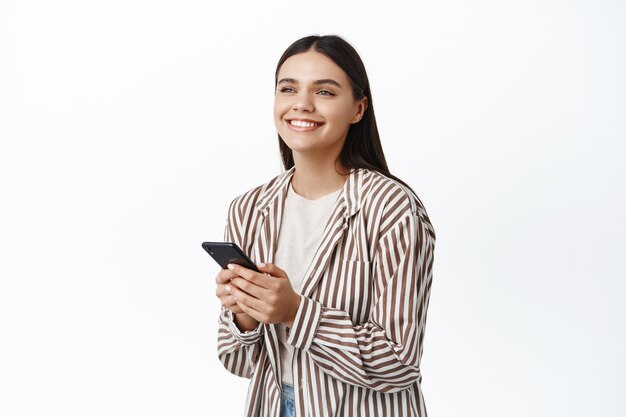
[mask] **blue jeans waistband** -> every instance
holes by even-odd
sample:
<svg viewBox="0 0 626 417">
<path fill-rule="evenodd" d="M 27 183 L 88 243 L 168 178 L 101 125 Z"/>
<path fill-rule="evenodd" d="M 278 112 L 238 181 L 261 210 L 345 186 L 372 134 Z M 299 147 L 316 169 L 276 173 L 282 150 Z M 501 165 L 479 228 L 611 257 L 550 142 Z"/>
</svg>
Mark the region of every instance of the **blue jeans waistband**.
<svg viewBox="0 0 626 417">
<path fill-rule="evenodd" d="M 282 384 L 281 396 L 286 399 L 292 400 L 293 402 L 294 396 L 294 390 L 292 386 L 287 384 Z"/>
<path fill-rule="evenodd" d="M 280 417 L 296 417 L 294 399 L 294 391 L 292 385 L 282 384 L 281 393 L 281 400 Z"/>
</svg>

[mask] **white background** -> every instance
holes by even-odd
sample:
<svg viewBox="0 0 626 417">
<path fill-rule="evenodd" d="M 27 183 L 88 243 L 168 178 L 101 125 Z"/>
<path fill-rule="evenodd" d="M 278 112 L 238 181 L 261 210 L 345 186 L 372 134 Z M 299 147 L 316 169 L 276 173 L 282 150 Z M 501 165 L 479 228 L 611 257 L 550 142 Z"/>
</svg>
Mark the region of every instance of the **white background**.
<svg viewBox="0 0 626 417">
<path fill-rule="evenodd" d="M 296 39 L 311 34 L 339 34 L 355 46 L 367 65 L 381 137 L 392 172 L 411 184 L 425 204 L 437 233 L 434 275 L 422 365 L 423 387 L 430 416 L 623 416 L 626 411 L 626 318 L 625 295 L 626 212 L 625 41 L 626 2 L 620 1 L 477 0 L 406 3 L 350 1 L 214 3 L 203 1 L 0 1 L 0 416 L 241 416 L 248 382 L 226 372 L 215 355 L 218 300 L 214 295 L 216 267 L 200 246 L 203 240 L 221 240 L 228 204 L 234 197 L 281 172 L 272 114 L 274 69 L 281 54 Z"/>
</svg>

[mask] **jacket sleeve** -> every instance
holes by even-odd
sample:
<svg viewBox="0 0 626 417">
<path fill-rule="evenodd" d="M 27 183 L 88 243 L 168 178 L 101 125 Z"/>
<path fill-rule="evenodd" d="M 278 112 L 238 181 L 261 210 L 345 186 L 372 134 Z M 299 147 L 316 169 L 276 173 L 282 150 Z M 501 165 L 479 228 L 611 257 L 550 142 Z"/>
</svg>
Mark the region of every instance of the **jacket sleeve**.
<svg viewBox="0 0 626 417">
<path fill-rule="evenodd" d="M 248 378 L 252 377 L 259 355 L 263 341 L 263 326 L 261 323 L 252 331 L 241 332 L 236 325 L 234 321 L 232 312 L 226 308 L 222 306 L 218 321 L 218 340 L 217 346 L 218 356 L 221 362 L 228 371 L 238 376 Z M 237 213 L 235 201 L 230 205 L 229 214 L 226 223 L 224 238 L 225 242 L 235 242 L 241 247 L 245 247 L 238 237 L 244 235 L 237 228 L 238 221 L 234 217 Z"/>
<path fill-rule="evenodd" d="M 288 338 L 288 343 L 307 352 L 309 356 L 325 373 L 345 383 L 383 392 L 396 392 L 406 389 L 417 380 L 421 382 L 420 363 L 431 283 L 435 236 L 429 221 L 422 218 L 414 210 L 406 209 L 393 222 L 379 239 L 371 267 L 374 296 L 369 320 L 356 326 L 346 311 L 330 308 L 310 298 L 303 297 Z"/>
</svg>

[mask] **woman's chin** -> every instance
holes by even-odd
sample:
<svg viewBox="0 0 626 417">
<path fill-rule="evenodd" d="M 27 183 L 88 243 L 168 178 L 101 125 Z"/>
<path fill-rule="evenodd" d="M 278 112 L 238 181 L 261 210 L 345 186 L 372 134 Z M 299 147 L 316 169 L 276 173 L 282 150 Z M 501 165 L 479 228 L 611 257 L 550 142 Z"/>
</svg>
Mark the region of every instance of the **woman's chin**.
<svg viewBox="0 0 626 417">
<path fill-rule="evenodd" d="M 286 140 L 283 137 L 283 140 L 287 146 L 294 152 L 304 152 L 313 151 L 317 147 L 315 143 L 310 139 L 304 138 L 290 138 Z"/>
</svg>

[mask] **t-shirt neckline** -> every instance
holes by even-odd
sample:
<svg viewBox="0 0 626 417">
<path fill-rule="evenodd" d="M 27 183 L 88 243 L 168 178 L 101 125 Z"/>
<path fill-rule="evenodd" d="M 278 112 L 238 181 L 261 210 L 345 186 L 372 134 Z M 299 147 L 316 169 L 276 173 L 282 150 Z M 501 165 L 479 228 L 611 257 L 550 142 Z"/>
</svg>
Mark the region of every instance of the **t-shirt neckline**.
<svg viewBox="0 0 626 417">
<path fill-rule="evenodd" d="M 316 199 L 309 199 L 298 194 L 293 187 L 293 185 L 291 181 L 290 180 L 289 187 L 289 193 L 298 199 L 305 202 L 312 203 L 316 203 L 321 202 L 334 196 L 336 197 L 341 191 L 343 188 L 343 186 L 337 190 L 324 195 Z"/>
</svg>

